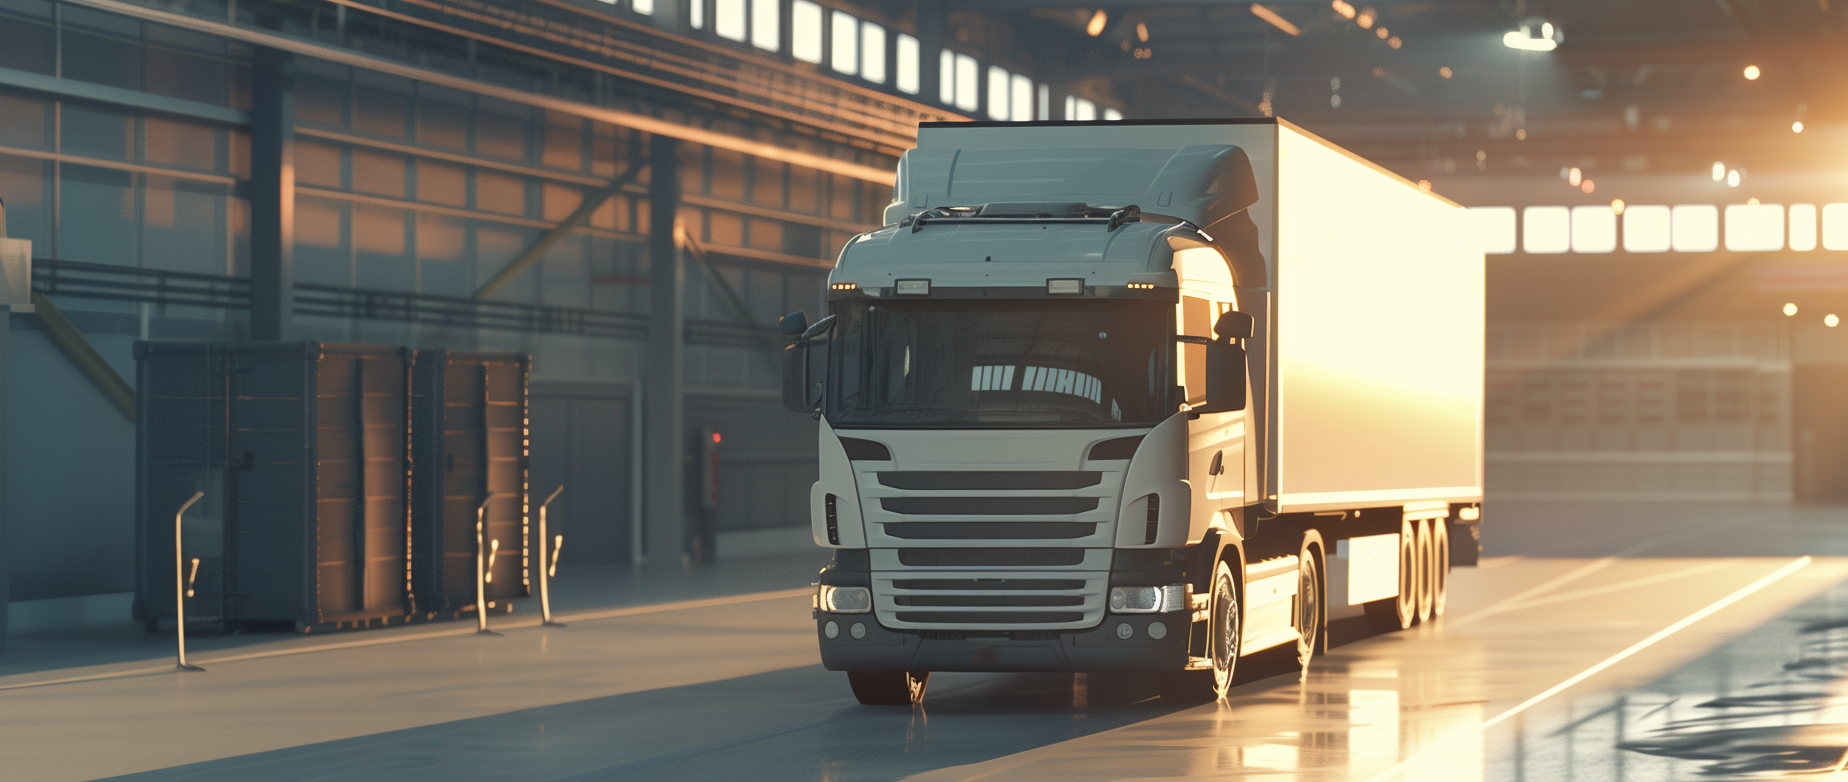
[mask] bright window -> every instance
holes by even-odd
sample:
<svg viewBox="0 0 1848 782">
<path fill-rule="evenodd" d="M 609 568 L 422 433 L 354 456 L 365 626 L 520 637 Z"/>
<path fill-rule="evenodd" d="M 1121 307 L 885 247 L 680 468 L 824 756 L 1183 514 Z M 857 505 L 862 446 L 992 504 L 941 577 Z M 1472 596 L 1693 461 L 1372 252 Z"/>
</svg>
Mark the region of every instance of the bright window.
<svg viewBox="0 0 1848 782">
<path fill-rule="evenodd" d="M 1004 69 L 990 65 L 988 69 L 988 100 L 987 113 L 992 120 L 1008 120 L 1011 104 L 1009 96 L 1010 73 Z"/>
<path fill-rule="evenodd" d="M 857 18 L 836 10 L 832 15 L 831 45 L 831 67 L 838 72 L 849 74 L 859 74 L 859 27 Z"/>
<path fill-rule="evenodd" d="M 1572 208 L 1572 251 L 1579 253 L 1607 253 L 1615 250 L 1617 243 L 1617 222 L 1615 212 L 1607 205 L 1577 206 Z"/>
<path fill-rule="evenodd" d="M 705 25 L 705 3 L 700 0 L 691 0 L 689 12 L 689 25 L 694 29 L 704 29 Z"/>
<path fill-rule="evenodd" d="M 715 0 L 715 33 L 722 37 L 737 41 L 744 41 L 747 34 L 746 11 L 746 0 Z"/>
<path fill-rule="evenodd" d="M 1125 117 L 1119 110 L 1106 108 L 1103 112 L 1103 120 L 1114 121 L 1121 120 Z"/>
<path fill-rule="evenodd" d="M 1813 251 L 1817 245 L 1817 207 L 1813 204 L 1793 204 L 1788 208 L 1789 220 L 1789 234 L 1788 241 L 1789 249 L 1795 251 Z"/>
<path fill-rule="evenodd" d="M 1821 211 L 1821 226 L 1822 244 L 1825 249 L 1834 251 L 1848 250 L 1848 203 L 1826 204 Z"/>
<path fill-rule="evenodd" d="M 1067 96 L 1065 118 L 1069 120 L 1080 121 L 1090 121 L 1096 119 L 1096 107 L 1094 103 L 1086 99 L 1071 96 Z"/>
<path fill-rule="evenodd" d="M 1719 248 L 1719 209 L 1712 205 L 1677 205 L 1672 208 L 1671 224 L 1672 236 L 1672 249 L 1678 252 L 1710 252 Z"/>
<path fill-rule="evenodd" d="M 956 94 L 955 107 L 966 112 L 974 112 L 980 108 L 978 79 L 979 75 L 979 67 L 975 58 L 967 55 L 957 54 L 955 58 Z"/>
<path fill-rule="evenodd" d="M 1570 210 L 1563 206 L 1534 206 L 1523 209 L 1523 250 L 1528 253 L 1565 253 L 1570 248 L 1571 230 Z"/>
<path fill-rule="evenodd" d="M 868 81 L 883 84 L 886 80 L 886 31 L 882 26 L 869 22 L 860 22 L 861 50 L 860 76 Z"/>
<path fill-rule="evenodd" d="M 751 15 L 751 43 L 757 47 L 773 51 L 778 50 L 780 46 L 779 7 L 778 0 L 752 0 Z"/>
<path fill-rule="evenodd" d="M 637 13 L 643 15 L 652 15 L 654 12 L 654 0 L 633 0 L 633 10 Z"/>
<path fill-rule="evenodd" d="M 1478 250 L 1487 254 L 1507 254 L 1515 251 L 1517 242 L 1516 213 L 1513 207 L 1474 207 L 1467 210 L 1472 241 Z"/>
<path fill-rule="evenodd" d="M 954 105 L 956 93 L 955 86 L 955 61 L 956 55 L 951 50 L 941 50 L 940 65 L 940 102 L 946 105 Z"/>
<path fill-rule="evenodd" d="M 1035 118 L 1033 111 L 1034 106 L 1033 83 L 1030 78 L 1020 75 L 1013 75 L 1011 83 L 1012 104 L 1009 115 L 1012 121 L 1027 121 Z"/>
<path fill-rule="evenodd" d="M 1667 252 L 1671 246 L 1671 209 L 1664 205 L 1633 205 L 1626 207 L 1623 217 L 1623 245 L 1626 252 L 1639 253 Z"/>
<path fill-rule="evenodd" d="M 1050 90 L 1049 85 L 1043 84 L 1039 84 L 1037 94 L 1037 110 L 1036 119 L 1042 120 L 1046 120 L 1050 119 Z"/>
<path fill-rule="evenodd" d="M 917 94 L 920 90 L 921 55 L 919 42 L 915 37 L 905 34 L 898 34 L 896 44 L 896 64 L 895 85 L 899 91 L 908 94 Z"/>
<path fill-rule="evenodd" d="M 1743 205 L 1736 204 L 1725 207 L 1725 245 L 1728 250 L 1744 252 L 1766 252 L 1782 250 L 1784 242 L 1784 208 L 1779 204 Z"/>
<path fill-rule="evenodd" d="M 820 5 L 809 0 L 793 0 L 791 11 L 791 55 L 796 59 L 811 63 L 820 63 L 823 56 L 823 10 Z"/>
</svg>

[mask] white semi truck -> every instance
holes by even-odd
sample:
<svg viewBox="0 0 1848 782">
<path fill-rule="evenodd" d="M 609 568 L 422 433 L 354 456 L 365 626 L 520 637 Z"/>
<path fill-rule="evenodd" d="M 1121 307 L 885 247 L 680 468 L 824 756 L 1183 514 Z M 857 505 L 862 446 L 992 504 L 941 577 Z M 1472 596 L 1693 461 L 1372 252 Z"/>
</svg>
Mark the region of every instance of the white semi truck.
<svg viewBox="0 0 1848 782">
<path fill-rule="evenodd" d="M 1469 246 L 1463 209 L 1284 121 L 1265 119 L 1155 122 L 926 123 L 901 163 L 886 226 L 848 241 L 829 279 L 829 313 L 811 325 L 804 312 L 786 316 L 785 404 L 819 419 L 819 480 L 812 488 L 813 539 L 834 554 L 818 580 L 814 616 L 824 666 L 846 672 L 861 703 L 897 705 L 920 700 L 930 671 L 1168 671 L 1224 694 L 1240 657 L 1292 643 L 1304 661 L 1325 644 L 1329 620 L 1358 615 L 1395 629 L 1444 613 L 1448 567 L 1476 562 L 1481 499 L 1484 314 L 1484 257 Z"/>
</svg>

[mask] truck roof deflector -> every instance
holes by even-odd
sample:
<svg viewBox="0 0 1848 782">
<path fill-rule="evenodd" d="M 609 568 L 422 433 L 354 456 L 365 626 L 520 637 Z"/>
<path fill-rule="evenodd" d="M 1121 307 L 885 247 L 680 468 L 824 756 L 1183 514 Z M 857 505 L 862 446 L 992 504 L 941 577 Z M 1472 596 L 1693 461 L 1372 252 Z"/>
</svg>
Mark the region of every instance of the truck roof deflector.
<svg viewBox="0 0 1848 782">
<path fill-rule="evenodd" d="M 1104 213 L 1104 209 L 1075 203 L 1065 215 L 1055 215 L 1047 210 L 1012 210 L 1005 204 L 990 204 L 978 207 L 972 206 L 938 207 L 925 210 L 910 217 L 902 225 L 909 225 L 912 233 L 920 232 L 926 223 L 963 224 L 1104 224 L 1108 232 L 1113 232 L 1126 223 L 1142 222 L 1142 211 L 1138 205 L 1132 204 Z"/>
</svg>

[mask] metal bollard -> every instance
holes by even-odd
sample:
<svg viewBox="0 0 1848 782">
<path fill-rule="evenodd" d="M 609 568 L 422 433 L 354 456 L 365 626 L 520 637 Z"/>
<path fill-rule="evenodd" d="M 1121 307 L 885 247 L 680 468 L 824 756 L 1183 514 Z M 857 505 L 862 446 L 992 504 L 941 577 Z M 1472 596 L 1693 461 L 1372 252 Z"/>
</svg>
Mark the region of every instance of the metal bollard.
<svg viewBox="0 0 1848 782">
<path fill-rule="evenodd" d="M 188 663 L 186 658 L 185 637 L 185 600 L 192 592 L 185 570 L 182 549 L 182 528 L 183 514 L 205 495 L 197 490 L 176 512 L 174 533 L 175 549 L 177 655 L 177 670 L 200 671 L 206 670 Z M 197 559 L 195 559 L 194 575 L 196 576 Z"/>
<path fill-rule="evenodd" d="M 488 552 L 489 546 L 485 536 L 485 511 L 490 501 L 501 495 L 489 494 L 479 505 L 477 511 L 477 573 L 476 584 L 477 598 L 476 605 L 478 620 L 478 634 L 497 634 L 488 629 L 487 616 L 488 605 L 486 598 L 485 589 L 489 576 L 487 570 L 489 566 Z"/>
<path fill-rule="evenodd" d="M 546 557 L 547 529 L 547 507 L 562 491 L 564 487 L 560 485 L 543 501 L 539 509 L 538 531 L 540 560 L 539 565 L 540 578 L 539 582 L 542 614 L 542 625 L 563 627 L 567 625 L 552 620 L 549 602 L 549 580 L 555 573 L 558 550 L 562 548 L 562 535 L 557 536 L 556 547 L 549 558 Z"/>
</svg>

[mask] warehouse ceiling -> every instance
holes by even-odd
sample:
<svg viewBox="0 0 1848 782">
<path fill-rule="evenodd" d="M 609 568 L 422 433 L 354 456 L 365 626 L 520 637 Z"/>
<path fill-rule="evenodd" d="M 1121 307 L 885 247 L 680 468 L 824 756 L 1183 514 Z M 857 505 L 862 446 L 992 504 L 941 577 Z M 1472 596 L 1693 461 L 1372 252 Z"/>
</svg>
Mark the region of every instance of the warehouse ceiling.
<svg viewBox="0 0 1848 782">
<path fill-rule="evenodd" d="M 1691 173 L 1724 159 L 1761 171 L 1848 165 L 1843 124 L 1848 110 L 1848 0 L 1441 0 L 1409 1 L 1272 0 L 1263 4 L 1158 0 L 1120 0 L 1076 6 L 1052 0 L 949 0 L 952 14 L 978 14 L 1044 26 L 1073 43 L 1070 71 L 1075 79 L 1106 80 L 1134 117 L 1244 115 L 1271 111 L 1403 172 L 1451 176 L 1551 172 L 1572 164 L 1628 173 Z M 1522 51 L 1503 43 L 1526 20 L 1534 37 L 1549 23 L 1559 39 L 1553 51 Z"/>
</svg>

